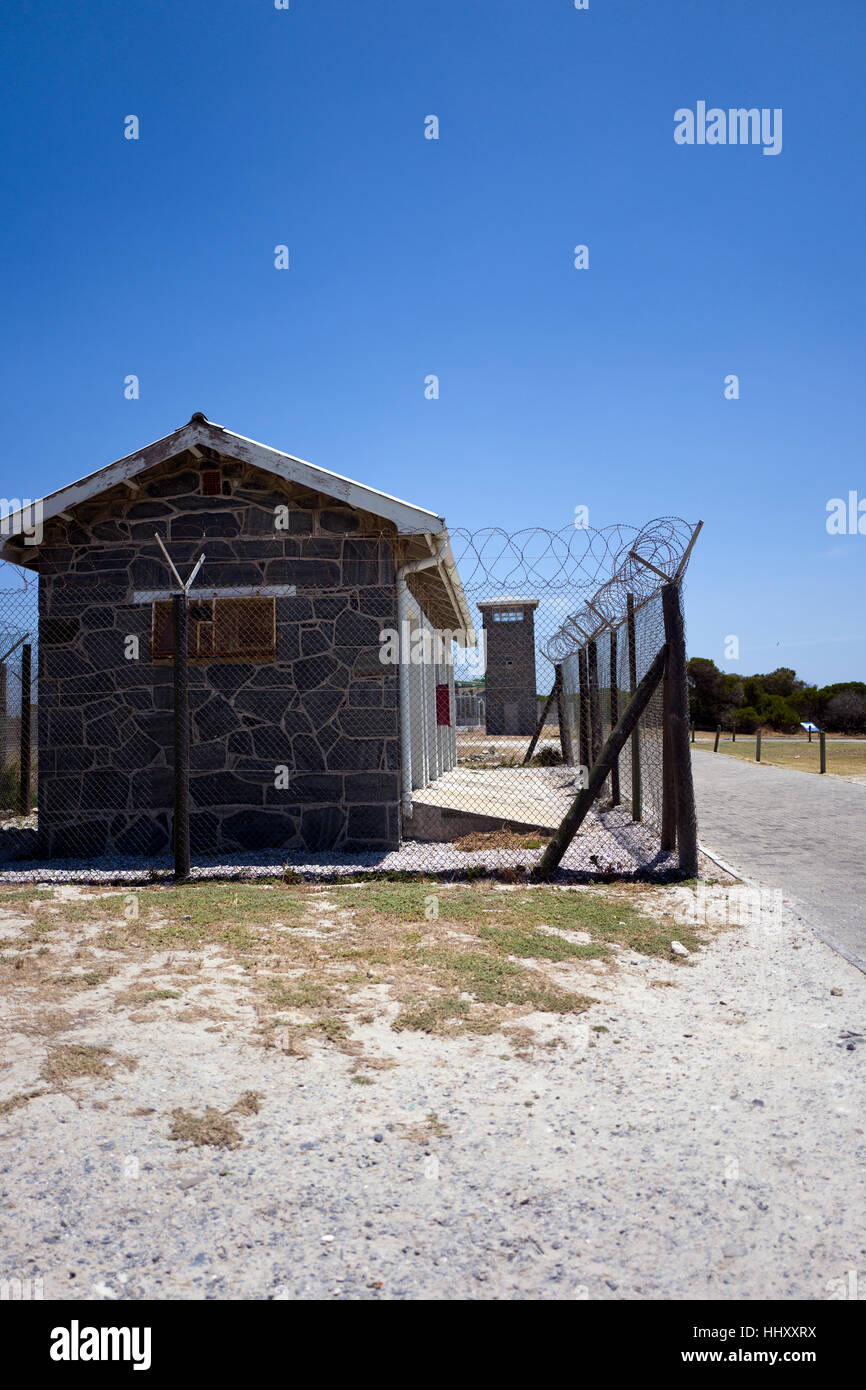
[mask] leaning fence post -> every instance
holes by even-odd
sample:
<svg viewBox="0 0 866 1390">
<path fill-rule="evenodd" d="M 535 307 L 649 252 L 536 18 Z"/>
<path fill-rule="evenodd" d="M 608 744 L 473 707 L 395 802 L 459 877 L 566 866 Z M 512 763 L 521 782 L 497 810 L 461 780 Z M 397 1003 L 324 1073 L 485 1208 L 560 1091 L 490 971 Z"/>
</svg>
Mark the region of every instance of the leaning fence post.
<svg viewBox="0 0 866 1390">
<path fill-rule="evenodd" d="M 631 735 L 631 778 L 632 800 L 632 820 L 639 823 L 642 819 L 642 792 L 640 735 L 639 726 L 636 725 Z M 630 691 L 633 696 L 637 688 L 637 658 L 635 612 L 633 594 L 627 593 L 627 624 L 628 646 L 629 678 Z"/>
<path fill-rule="evenodd" d="M 721 731 L 721 724 L 717 724 L 715 733 L 714 746 L 713 751 L 718 753 L 719 742 Z"/>
<path fill-rule="evenodd" d="M 590 770 L 586 787 L 580 791 L 557 828 L 532 873 L 533 878 L 543 878 L 558 866 L 602 788 L 615 758 L 621 751 L 632 729 L 644 711 L 662 676 L 666 662 L 666 644 L 660 648 L 630 701 L 617 726 L 611 732 L 595 764 Z"/>
<path fill-rule="evenodd" d="M 173 830 L 175 879 L 179 881 L 188 878 L 190 870 L 189 778 L 190 764 L 190 739 L 188 661 L 188 633 L 189 611 L 186 593 L 172 595 L 174 642 L 174 820 Z"/>
<path fill-rule="evenodd" d="M 618 682 L 618 642 L 616 629 L 611 626 L 610 635 L 610 717 L 612 729 L 616 727 L 619 717 Z M 619 755 L 617 755 L 611 768 L 611 801 L 614 806 L 619 805 L 621 801 Z"/>
<path fill-rule="evenodd" d="M 694 743 L 695 739 L 696 726 L 695 721 L 692 721 L 691 728 L 691 742 Z"/>
<path fill-rule="evenodd" d="M 4 662 L 0 662 L 0 780 L 5 769 L 8 757 L 7 746 L 7 669 Z"/>
<path fill-rule="evenodd" d="M 756 735 L 756 761 L 761 762 L 761 747 L 762 731 L 760 727 L 758 727 Z"/>
<path fill-rule="evenodd" d="M 686 878 L 696 877 L 698 870 L 697 826 L 689 738 L 689 700 L 685 640 L 680 587 L 673 582 L 662 587 L 662 602 L 667 648 L 666 660 L 669 736 L 680 872 Z"/>
<path fill-rule="evenodd" d="M 825 732 L 822 728 L 819 732 L 819 749 L 820 765 L 819 769 L 821 774 L 826 774 L 826 743 Z"/>
<path fill-rule="evenodd" d="M 581 766 L 590 767 L 592 763 L 590 739 L 589 692 L 586 647 L 581 647 L 578 653 L 578 664 L 580 699 L 579 711 L 580 717 L 579 723 L 580 759 Z"/>
<path fill-rule="evenodd" d="M 665 612 L 665 630 L 668 641 L 668 655 L 662 685 L 662 798 L 660 840 L 660 848 L 666 852 L 672 852 L 676 847 L 676 833 L 677 829 L 675 755 L 672 742 L 671 723 L 671 668 L 670 645 L 667 630 L 667 616 Z"/>
<path fill-rule="evenodd" d="M 562 668 L 559 663 L 555 667 L 555 687 L 561 751 L 564 764 L 572 767 L 574 760 L 571 731 L 567 715 Z"/>
<path fill-rule="evenodd" d="M 21 685 L 20 763 L 19 813 L 23 816 L 29 816 L 31 812 L 31 745 L 32 735 L 31 692 L 32 670 L 32 645 L 26 642 L 22 648 Z"/>
<path fill-rule="evenodd" d="M 555 682 L 545 702 L 537 721 L 536 726 L 523 760 L 523 765 L 527 765 L 531 760 L 543 729 L 552 703 L 557 695 L 557 687 L 561 682 L 561 666 L 554 666 L 555 674 Z"/>
</svg>

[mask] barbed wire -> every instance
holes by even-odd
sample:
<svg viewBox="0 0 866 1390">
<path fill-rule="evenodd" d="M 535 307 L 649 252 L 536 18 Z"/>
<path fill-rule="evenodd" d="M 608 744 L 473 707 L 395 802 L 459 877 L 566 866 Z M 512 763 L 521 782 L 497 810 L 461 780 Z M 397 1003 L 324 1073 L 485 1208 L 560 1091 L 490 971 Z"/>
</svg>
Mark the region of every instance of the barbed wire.
<svg viewBox="0 0 866 1390">
<path fill-rule="evenodd" d="M 471 598 L 482 592 L 487 596 L 497 587 L 504 596 L 532 598 L 535 594 L 567 591 L 573 605 L 559 628 L 542 646 L 542 651 L 553 663 L 563 660 L 601 630 L 619 625 L 626 617 L 629 594 L 636 607 L 657 592 L 664 576 L 672 580 L 680 569 L 696 527 L 679 517 L 660 517 L 639 528 L 619 522 L 600 529 L 573 526 L 559 531 L 530 527 L 512 534 L 496 526 L 472 533 L 460 527 L 451 533 L 452 549 L 465 592 Z"/>
</svg>

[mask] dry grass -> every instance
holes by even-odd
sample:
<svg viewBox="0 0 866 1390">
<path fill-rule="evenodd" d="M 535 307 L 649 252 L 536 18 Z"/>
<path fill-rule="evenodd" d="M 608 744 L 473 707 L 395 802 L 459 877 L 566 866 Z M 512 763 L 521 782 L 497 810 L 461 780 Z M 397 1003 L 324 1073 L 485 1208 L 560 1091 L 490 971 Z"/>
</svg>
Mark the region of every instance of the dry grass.
<svg viewBox="0 0 866 1390">
<path fill-rule="evenodd" d="M 464 851 L 481 851 L 495 849 L 518 850 L 535 850 L 547 845 L 550 837 L 539 833 L 521 833 L 503 828 L 496 831 L 471 833 L 454 842 L 454 848 Z"/>
<path fill-rule="evenodd" d="M 169 1137 L 176 1142 L 198 1147 L 209 1146 L 218 1148 L 237 1149 L 243 1142 L 243 1137 L 232 1117 L 233 1112 L 249 1117 L 259 1114 L 263 1097 L 261 1092 L 246 1090 L 228 1110 L 221 1111 L 213 1107 L 206 1107 L 203 1113 L 199 1115 L 180 1107 L 172 1110 Z"/>
<path fill-rule="evenodd" d="M 210 1146 L 218 1148 L 237 1149 L 243 1142 L 243 1138 L 234 1121 L 225 1114 L 211 1107 L 206 1108 L 202 1115 L 198 1115 L 179 1107 L 171 1112 L 171 1124 L 168 1137 L 177 1142 L 197 1147 Z"/>
<path fill-rule="evenodd" d="M 117 1057 L 109 1046 L 77 1044 L 65 1044 L 52 1048 L 39 1071 L 42 1079 L 59 1089 L 78 1079 L 98 1079 L 112 1076 L 115 1065 L 121 1064 L 132 1071 L 137 1064 L 136 1059 L 129 1057 Z"/>
<path fill-rule="evenodd" d="M 29 1101 L 45 1093 L 43 1090 L 31 1090 L 31 1091 L 19 1093 L 1 1102 L 0 1103 L 0 1116 L 4 1116 L 9 1114 L 16 1109 L 29 1103 Z"/>
<path fill-rule="evenodd" d="M 379 1019 L 389 1009 L 391 1028 L 449 1035 L 492 1033 L 516 1025 L 529 1011 L 574 1016 L 594 1002 L 584 987 L 598 970 L 616 968 L 615 947 L 669 960 L 672 936 L 694 953 L 701 941 L 687 927 L 659 921 L 652 913 L 653 896 L 641 886 L 571 890 L 536 884 L 507 888 L 484 879 L 452 884 L 422 879 L 383 879 L 354 884 L 201 884 L 179 887 L 147 886 L 132 894 L 95 892 L 72 900 L 29 898 L 32 930 L 50 921 L 53 948 L 46 956 L 28 940 L 0 959 L 0 982 L 8 993 L 17 991 L 28 1015 L 36 1003 L 45 1019 L 74 991 L 82 996 L 115 976 L 135 979 L 111 995 L 111 1005 L 135 1022 L 154 1023 L 169 1014 L 176 1022 L 226 1022 L 237 1002 L 253 1006 L 263 1042 L 302 1057 L 318 1039 L 354 1055 L 360 1050 L 352 1030 Z M 196 986 L 197 995 L 232 992 L 230 1009 L 183 1003 L 175 984 Z M 84 1074 L 99 1075 L 99 1051 L 78 1058 Z M 62 1071 L 73 1055 L 63 1051 L 52 1065 Z M 0 908 L 14 896 L 0 891 Z"/>
<path fill-rule="evenodd" d="M 775 766 L 820 774 L 820 751 L 817 736 L 809 743 L 805 736 L 770 735 L 762 737 L 761 762 Z M 827 775 L 862 778 L 866 781 L 866 740 L 838 740 L 829 737 L 826 741 Z M 718 753 L 752 762 L 756 760 L 756 738 L 738 734 L 736 743 L 730 741 L 730 734 L 725 734 L 720 742 Z M 712 738 L 703 737 L 695 742 L 712 749 Z"/>
</svg>

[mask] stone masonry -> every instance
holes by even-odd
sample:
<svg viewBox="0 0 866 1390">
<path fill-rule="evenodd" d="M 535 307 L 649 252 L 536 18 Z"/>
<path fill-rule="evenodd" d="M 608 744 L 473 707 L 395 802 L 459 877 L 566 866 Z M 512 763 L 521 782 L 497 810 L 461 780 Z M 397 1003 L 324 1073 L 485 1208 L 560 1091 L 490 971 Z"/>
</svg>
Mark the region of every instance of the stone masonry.
<svg viewBox="0 0 866 1390">
<path fill-rule="evenodd" d="M 204 549 L 207 558 L 194 589 L 295 585 L 295 597 L 276 597 L 276 657 L 261 661 L 201 659 L 190 662 L 192 849 L 200 854 L 271 848 L 354 851 L 391 849 L 400 843 L 397 670 L 378 661 L 380 628 L 396 626 L 394 526 L 233 459 L 181 455 L 136 477 L 136 491 L 121 485 L 76 508 L 74 520 L 48 522 L 39 561 L 39 853 L 54 858 L 85 858 L 108 851 L 154 857 L 170 849 L 173 794 L 173 662 L 151 659 L 152 604 L 134 602 L 134 592 L 174 587 L 153 533 L 158 530 L 183 577 Z M 203 495 L 202 470 L 219 470 L 221 495 Z M 288 769 L 288 786 L 278 786 L 280 767 Z M 278 507 L 283 511 L 284 530 L 274 525 Z"/>
</svg>

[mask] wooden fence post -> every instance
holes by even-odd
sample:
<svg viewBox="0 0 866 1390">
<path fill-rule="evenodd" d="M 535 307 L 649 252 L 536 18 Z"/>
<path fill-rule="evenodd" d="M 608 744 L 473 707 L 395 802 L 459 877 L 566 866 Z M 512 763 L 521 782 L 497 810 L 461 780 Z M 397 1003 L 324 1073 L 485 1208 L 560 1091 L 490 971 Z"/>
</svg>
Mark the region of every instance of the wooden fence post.
<svg viewBox="0 0 866 1390">
<path fill-rule="evenodd" d="M 670 760 L 673 785 L 680 874 L 687 878 L 697 877 L 698 868 L 697 826 L 689 736 L 689 699 L 683 615 L 679 584 L 671 583 L 662 587 L 662 602 L 667 650 L 666 670 Z"/>
<path fill-rule="evenodd" d="M 588 768 L 592 764 L 590 733 L 590 710 L 586 647 L 581 647 L 578 653 L 578 663 L 580 700 L 579 709 L 580 761 L 581 765 Z"/>
<path fill-rule="evenodd" d="M 676 847 L 676 780 L 674 763 L 675 755 L 673 748 L 671 732 L 671 692 L 670 647 L 668 645 L 668 661 L 666 665 L 662 686 L 663 708 L 662 717 L 662 800 L 660 838 L 660 849 L 665 852 L 673 852 Z M 665 620 L 667 629 L 667 614 Z"/>
<path fill-rule="evenodd" d="M 826 774 L 826 741 L 825 732 L 822 728 L 819 732 L 819 742 L 820 774 Z"/>
<path fill-rule="evenodd" d="M 567 715 L 562 668 L 558 663 L 555 667 L 556 678 L 555 687 L 561 751 L 565 766 L 573 766 L 574 758 L 570 724 Z"/>
<path fill-rule="evenodd" d="M 631 735 L 631 770 L 632 820 L 639 823 L 642 819 L 642 790 L 640 732 L 637 724 Z M 637 688 L 637 658 L 635 612 L 633 594 L 627 593 L 627 623 L 629 682 L 630 690 L 633 695 Z"/>
<path fill-rule="evenodd" d="M 4 662 L 0 662 L 0 780 L 5 769 L 8 757 L 7 744 L 8 712 L 7 707 L 7 669 Z"/>
<path fill-rule="evenodd" d="M 602 727 L 598 667 L 597 644 L 593 639 L 587 645 L 587 653 L 589 696 L 591 765 L 596 762 L 602 746 Z"/>
<path fill-rule="evenodd" d="M 173 831 L 175 880 L 182 881 L 190 876 L 190 809 L 189 804 L 190 734 L 188 667 L 188 635 L 189 611 L 186 593 L 172 595 L 173 607 L 174 654 L 174 818 Z"/>
<path fill-rule="evenodd" d="M 615 728 L 618 722 L 619 716 L 618 665 L 618 642 L 616 629 L 612 627 L 610 633 L 610 707 L 611 729 Z M 611 772 L 611 801 L 613 806 L 620 805 L 621 798 L 619 755 L 614 760 Z"/>
<path fill-rule="evenodd" d="M 719 742 L 721 731 L 721 724 L 717 724 L 715 733 L 714 746 L 713 751 L 718 753 Z"/>
<path fill-rule="evenodd" d="M 21 816 L 29 816 L 32 808 L 31 795 L 32 691 L 32 647 L 30 643 L 25 643 L 22 648 L 21 677 L 20 767 L 19 812 Z"/>
<path fill-rule="evenodd" d="M 756 735 L 756 761 L 761 762 L 761 747 L 762 731 L 760 727 L 758 727 Z"/>
<path fill-rule="evenodd" d="M 561 668 L 558 664 L 555 668 L 555 679 L 554 684 L 545 702 L 523 761 L 523 766 L 530 762 L 547 719 L 550 708 L 557 696 L 557 686 L 561 679 Z"/>
</svg>

